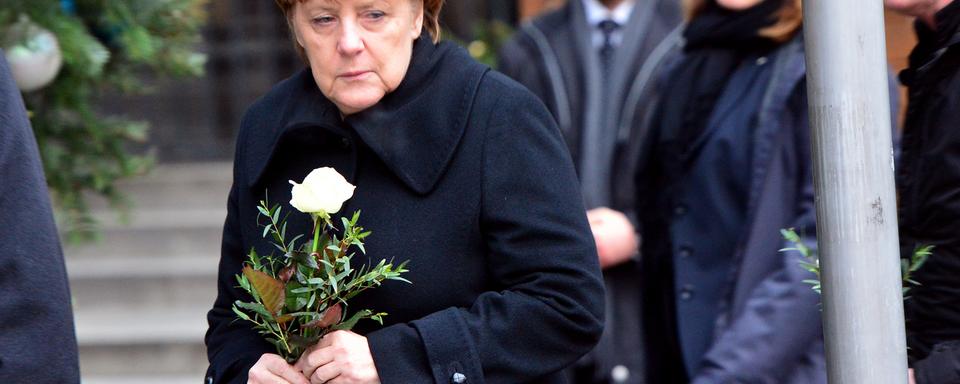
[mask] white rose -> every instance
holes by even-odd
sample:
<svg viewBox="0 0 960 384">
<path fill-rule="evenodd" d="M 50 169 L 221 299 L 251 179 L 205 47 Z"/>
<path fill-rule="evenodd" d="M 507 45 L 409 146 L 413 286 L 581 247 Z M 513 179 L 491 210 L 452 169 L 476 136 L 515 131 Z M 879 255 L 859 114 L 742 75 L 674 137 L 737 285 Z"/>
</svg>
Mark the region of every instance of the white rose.
<svg viewBox="0 0 960 384">
<path fill-rule="evenodd" d="M 315 169 L 304 179 L 302 185 L 290 180 L 292 186 L 292 195 L 290 203 L 293 207 L 302 212 L 322 216 L 333 214 L 340 210 L 344 202 L 352 197 L 355 187 L 333 168 L 325 167 Z"/>
</svg>

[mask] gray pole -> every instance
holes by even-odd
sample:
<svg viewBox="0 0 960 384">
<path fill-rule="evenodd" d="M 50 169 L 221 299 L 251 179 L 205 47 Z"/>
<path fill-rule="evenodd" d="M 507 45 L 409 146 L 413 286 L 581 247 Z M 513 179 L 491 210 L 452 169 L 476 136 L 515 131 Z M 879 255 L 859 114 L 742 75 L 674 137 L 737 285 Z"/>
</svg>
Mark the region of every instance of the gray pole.
<svg viewBox="0 0 960 384">
<path fill-rule="evenodd" d="M 808 74 L 809 114 L 811 126 L 818 230 L 822 270 L 823 314 L 829 382 L 843 384 L 860 384 L 907 383 L 907 365 L 900 271 L 889 98 L 882 0 L 804 0 L 806 58 Z"/>
</svg>

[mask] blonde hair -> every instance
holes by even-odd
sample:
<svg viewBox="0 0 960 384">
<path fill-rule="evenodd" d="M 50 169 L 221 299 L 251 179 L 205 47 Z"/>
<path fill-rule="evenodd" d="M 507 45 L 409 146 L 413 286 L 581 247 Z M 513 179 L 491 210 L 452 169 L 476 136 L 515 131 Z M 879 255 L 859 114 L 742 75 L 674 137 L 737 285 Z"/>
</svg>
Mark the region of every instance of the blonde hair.
<svg viewBox="0 0 960 384">
<path fill-rule="evenodd" d="M 423 7 L 424 17 L 424 27 L 429 33 L 432 39 L 435 43 L 439 41 L 441 32 L 439 21 L 439 15 L 445 0 L 410 0 Z M 292 14 L 294 8 L 297 3 L 302 3 L 308 0 L 274 0 L 283 12 L 289 27 L 292 35 L 294 33 L 293 28 Z M 296 38 L 292 36 L 295 48 L 301 58 L 306 59 L 305 53 L 302 47 L 297 43 Z"/>
<path fill-rule="evenodd" d="M 783 43 L 792 38 L 795 33 L 799 30 L 802 24 L 802 0 L 784 0 L 782 7 L 776 14 L 776 22 L 772 25 L 761 30 L 759 34 L 761 36 L 769 38 L 779 43 Z M 686 19 L 689 21 L 701 13 L 705 9 L 708 0 L 683 0 L 683 5 Z"/>
</svg>

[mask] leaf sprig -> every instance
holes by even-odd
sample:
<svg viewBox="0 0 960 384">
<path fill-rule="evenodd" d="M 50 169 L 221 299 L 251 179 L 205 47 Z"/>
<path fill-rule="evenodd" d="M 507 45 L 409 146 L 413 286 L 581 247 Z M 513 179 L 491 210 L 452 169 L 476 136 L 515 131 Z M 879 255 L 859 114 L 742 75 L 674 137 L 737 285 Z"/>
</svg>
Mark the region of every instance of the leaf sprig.
<svg viewBox="0 0 960 384">
<path fill-rule="evenodd" d="M 805 258 L 799 262 L 800 267 L 814 274 L 817 278 L 804 280 L 803 282 L 811 285 L 813 290 L 822 295 L 821 286 L 821 272 L 818 254 L 807 246 L 793 228 L 788 229 L 781 229 L 781 235 L 787 241 L 794 245 L 780 250 L 781 252 L 792 251 L 797 251 Z M 932 254 L 933 245 L 917 245 L 909 259 L 901 259 L 901 276 L 903 284 L 903 291 L 904 300 L 909 299 L 908 293 L 913 286 L 921 286 L 919 282 L 913 279 L 912 274 L 921 268 Z"/>
</svg>

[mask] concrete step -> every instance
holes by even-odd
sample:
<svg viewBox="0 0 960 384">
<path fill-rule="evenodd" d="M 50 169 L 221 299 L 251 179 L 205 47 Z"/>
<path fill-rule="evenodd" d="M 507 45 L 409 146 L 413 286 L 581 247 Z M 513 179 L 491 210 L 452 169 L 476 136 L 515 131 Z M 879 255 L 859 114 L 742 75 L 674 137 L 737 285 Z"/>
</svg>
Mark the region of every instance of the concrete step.
<svg viewBox="0 0 960 384">
<path fill-rule="evenodd" d="M 193 227 L 185 226 L 161 230 L 145 229 L 105 230 L 102 240 L 98 243 L 79 245 L 65 245 L 64 252 L 66 260 L 99 259 L 103 258 L 116 259 L 141 258 L 147 259 L 166 258 L 182 258 L 191 255 L 206 255 L 216 258 L 220 257 L 220 251 L 222 232 L 222 226 L 199 226 Z"/>
<path fill-rule="evenodd" d="M 81 377 L 86 378 L 93 378 L 148 377 L 160 378 L 165 377 L 194 377 L 194 383 L 200 383 L 208 365 L 205 348 L 201 340 L 194 343 L 177 343 L 125 345 L 79 345 Z"/>
<path fill-rule="evenodd" d="M 132 209 L 181 208 L 224 208 L 232 181 L 232 163 L 198 163 L 196 164 L 171 164 L 159 165 L 148 174 L 119 182 L 117 186 L 132 204 Z M 98 210 L 106 210 L 108 205 L 105 199 L 90 195 L 91 209 Z"/>
<path fill-rule="evenodd" d="M 203 342 L 203 337 L 207 328 L 206 314 L 212 305 L 212 301 L 205 305 L 133 309 L 120 305 L 105 305 L 94 307 L 77 308 L 74 314 L 76 324 L 78 344 L 82 347 L 132 346 L 155 345 L 194 344 Z"/>
<path fill-rule="evenodd" d="M 125 308 L 130 311 L 137 311 L 156 307 L 169 308 L 208 306 L 212 304 L 216 294 L 218 258 L 214 255 L 198 255 L 194 257 L 157 258 L 131 258 L 67 259 L 67 269 L 70 280 L 74 309 L 78 311 L 96 310 L 105 306 Z"/>
</svg>

